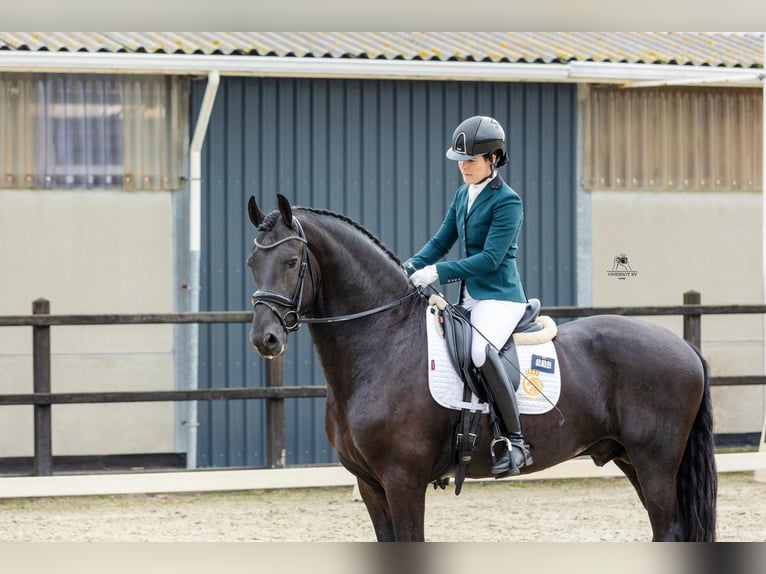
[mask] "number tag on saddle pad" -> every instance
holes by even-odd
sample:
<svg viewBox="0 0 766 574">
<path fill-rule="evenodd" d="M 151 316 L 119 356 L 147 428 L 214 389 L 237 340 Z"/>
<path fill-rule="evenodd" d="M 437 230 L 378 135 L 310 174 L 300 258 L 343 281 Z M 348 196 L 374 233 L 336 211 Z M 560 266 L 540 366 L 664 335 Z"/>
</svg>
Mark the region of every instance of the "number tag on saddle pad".
<svg viewBox="0 0 766 574">
<path fill-rule="evenodd" d="M 515 344 L 520 372 L 516 377 L 521 379 L 516 394 L 517 403 L 521 414 L 542 414 L 551 410 L 558 401 L 561 387 L 559 365 L 555 348 L 551 340 L 544 343 L 532 344 Z M 459 410 L 465 408 L 484 412 L 488 412 L 488 406 L 482 403 L 474 396 L 470 404 L 463 400 L 463 382 L 452 364 L 444 337 L 439 333 L 434 316 L 433 309 L 429 306 L 426 310 L 426 317 L 428 345 L 428 370 L 429 390 L 434 400 L 443 407 Z"/>
</svg>

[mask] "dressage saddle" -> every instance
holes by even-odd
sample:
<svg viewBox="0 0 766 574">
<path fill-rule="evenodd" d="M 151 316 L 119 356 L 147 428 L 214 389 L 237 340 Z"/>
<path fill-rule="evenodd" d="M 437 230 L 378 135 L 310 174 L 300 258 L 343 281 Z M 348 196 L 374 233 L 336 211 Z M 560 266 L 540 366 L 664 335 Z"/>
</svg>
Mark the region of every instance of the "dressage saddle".
<svg viewBox="0 0 766 574">
<path fill-rule="evenodd" d="M 458 305 L 445 308 L 441 315 L 449 355 L 454 367 L 465 383 L 479 399 L 486 402 L 487 397 L 478 379 L 476 371 L 472 364 L 471 353 L 472 336 L 482 336 L 475 335 L 470 324 L 468 311 L 463 307 Z M 539 299 L 533 298 L 528 301 L 526 309 L 523 315 L 512 334 L 499 352 L 500 358 L 507 375 L 516 390 L 520 384 L 520 373 L 517 356 L 514 346 L 513 334 L 520 333 L 531 333 L 541 330 L 545 327 L 536 321 L 539 315 L 541 304 Z"/>
</svg>

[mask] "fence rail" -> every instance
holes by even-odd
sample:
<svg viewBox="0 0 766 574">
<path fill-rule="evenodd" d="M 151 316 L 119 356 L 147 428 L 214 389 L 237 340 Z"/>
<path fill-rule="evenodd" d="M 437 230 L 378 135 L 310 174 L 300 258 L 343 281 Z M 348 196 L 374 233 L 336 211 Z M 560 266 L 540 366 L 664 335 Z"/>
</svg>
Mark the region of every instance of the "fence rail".
<svg viewBox="0 0 766 574">
<path fill-rule="evenodd" d="M 249 323 L 252 318 L 252 312 L 244 311 L 228 312 L 166 313 L 146 314 L 95 314 L 61 315 L 49 314 L 0 316 L 0 327 L 20 326 L 98 325 L 156 324 L 225 323 Z M 698 317 L 702 315 L 753 314 L 766 314 L 766 305 L 709 305 L 694 304 L 690 305 L 623 307 L 574 307 L 570 306 L 550 307 L 543 307 L 540 313 L 556 318 L 573 318 L 607 314 L 613 314 L 631 316 L 666 316 L 670 315 Z"/>
<path fill-rule="evenodd" d="M 281 359 L 271 360 L 266 370 L 265 387 L 121 392 L 53 393 L 50 386 L 51 364 L 50 341 L 50 327 L 72 325 L 182 324 L 195 323 L 249 323 L 253 312 L 210 312 L 151 314 L 50 315 L 50 302 L 44 299 L 33 301 L 33 314 L 26 316 L 0 316 L 0 327 L 33 327 L 33 393 L 21 394 L 0 394 L 0 405 L 32 405 L 34 409 L 34 456 L 33 473 L 38 476 L 52 476 L 52 444 L 51 409 L 53 405 L 74 404 L 261 399 L 266 400 L 267 468 L 283 468 L 284 428 L 284 400 L 290 398 L 320 398 L 326 396 L 326 388 L 322 386 L 284 386 Z M 544 307 L 541 313 L 556 318 L 571 318 L 607 314 L 639 316 L 684 316 L 683 338 L 700 348 L 701 340 L 701 319 L 703 315 L 754 314 L 766 314 L 766 305 L 700 305 L 700 293 L 692 291 L 684 293 L 684 306 L 608 307 Z M 711 377 L 711 385 L 723 386 L 766 385 L 766 376 L 739 376 Z"/>
</svg>

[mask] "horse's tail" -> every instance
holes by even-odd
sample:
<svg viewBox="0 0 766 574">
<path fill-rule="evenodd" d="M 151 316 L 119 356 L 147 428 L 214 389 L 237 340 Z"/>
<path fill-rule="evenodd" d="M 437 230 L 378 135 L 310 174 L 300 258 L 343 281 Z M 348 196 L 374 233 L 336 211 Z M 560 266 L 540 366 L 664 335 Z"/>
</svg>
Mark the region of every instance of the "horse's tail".
<svg viewBox="0 0 766 574">
<path fill-rule="evenodd" d="M 717 475 L 714 452 L 713 418 L 708 365 L 701 353 L 694 345 L 690 345 L 698 355 L 702 363 L 704 376 L 704 389 L 702 402 L 696 416 L 678 472 L 676 484 L 678 505 L 677 509 L 678 517 L 685 531 L 687 541 L 708 542 L 715 542 L 716 521 Z"/>
</svg>

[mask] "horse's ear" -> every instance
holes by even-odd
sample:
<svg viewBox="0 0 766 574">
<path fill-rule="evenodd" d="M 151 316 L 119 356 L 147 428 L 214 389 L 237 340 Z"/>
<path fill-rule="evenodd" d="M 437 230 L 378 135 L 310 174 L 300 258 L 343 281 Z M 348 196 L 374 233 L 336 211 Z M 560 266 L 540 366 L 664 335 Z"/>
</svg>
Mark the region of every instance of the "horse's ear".
<svg viewBox="0 0 766 574">
<path fill-rule="evenodd" d="M 278 203 L 278 207 L 281 214 L 284 222 L 288 226 L 286 227 L 292 228 L 292 209 L 290 205 L 289 201 L 286 197 L 281 194 L 277 194 Z"/>
<path fill-rule="evenodd" d="M 251 196 L 248 201 L 247 207 L 249 218 L 251 222 L 256 228 L 264 221 L 265 215 L 260 209 L 257 204 L 254 196 Z"/>
</svg>

